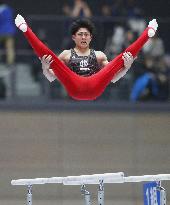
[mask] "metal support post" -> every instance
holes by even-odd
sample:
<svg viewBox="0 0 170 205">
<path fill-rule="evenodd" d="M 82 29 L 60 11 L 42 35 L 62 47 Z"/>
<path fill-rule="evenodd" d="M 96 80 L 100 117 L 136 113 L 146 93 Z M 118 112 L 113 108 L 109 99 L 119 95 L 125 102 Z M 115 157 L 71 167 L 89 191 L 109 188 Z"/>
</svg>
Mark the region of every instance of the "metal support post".
<svg viewBox="0 0 170 205">
<path fill-rule="evenodd" d="M 99 182 L 98 195 L 98 205 L 104 205 L 104 185 L 103 180 L 100 180 Z"/>
<path fill-rule="evenodd" d="M 91 205 L 90 194 L 90 192 L 85 189 L 85 185 L 82 185 L 81 188 L 81 194 L 84 195 L 85 205 Z"/>
<path fill-rule="evenodd" d="M 32 205 L 32 185 L 29 185 L 28 188 L 27 192 L 28 190 L 27 195 L 27 205 Z"/>
<path fill-rule="evenodd" d="M 158 184 L 157 190 L 160 192 L 160 205 L 166 205 L 166 191 L 161 185 L 161 181 L 157 182 Z"/>
</svg>

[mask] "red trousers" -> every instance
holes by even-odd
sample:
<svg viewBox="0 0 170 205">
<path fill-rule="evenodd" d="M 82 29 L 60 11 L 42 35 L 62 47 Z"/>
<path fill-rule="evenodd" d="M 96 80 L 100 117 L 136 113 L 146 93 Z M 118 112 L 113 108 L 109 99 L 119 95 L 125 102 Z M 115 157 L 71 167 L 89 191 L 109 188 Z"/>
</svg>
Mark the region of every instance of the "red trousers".
<svg viewBox="0 0 170 205">
<path fill-rule="evenodd" d="M 98 72 L 97 73 L 87 77 L 80 76 L 75 73 L 68 68 L 64 63 L 60 61 L 54 53 L 45 45 L 39 40 L 29 27 L 28 28 L 27 30 L 24 34 L 30 44 L 38 57 L 42 57 L 44 55 L 51 55 L 54 61 L 51 65 L 51 67 L 58 80 L 63 84 L 69 95 L 73 98 L 77 100 L 93 100 L 100 96 L 118 71 L 124 67 L 124 62 L 122 58 L 122 54 L 126 51 L 129 52 L 135 57 L 142 48 L 149 38 L 148 35 L 148 29 L 150 28 L 146 28 L 139 38 L 124 51 L 111 61 L 103 68 Z"/>
</svg>

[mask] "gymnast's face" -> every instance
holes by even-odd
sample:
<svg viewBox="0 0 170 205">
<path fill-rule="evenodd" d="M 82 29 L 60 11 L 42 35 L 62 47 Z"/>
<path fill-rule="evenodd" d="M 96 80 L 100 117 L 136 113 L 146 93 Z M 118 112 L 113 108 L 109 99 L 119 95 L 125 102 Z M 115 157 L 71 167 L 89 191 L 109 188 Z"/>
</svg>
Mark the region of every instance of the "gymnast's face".
<svg viewBox="0 0 170 205">
<path fill-rule="evenodd" d="M 92 36 L 90 32 L 85 28 L 80 28 L 73 36 L 72 34 L 72 38 L 75 43 L 77 47 L 82 48 L 88 48 L 90 43 L 92 39 Z"/>
</svg>

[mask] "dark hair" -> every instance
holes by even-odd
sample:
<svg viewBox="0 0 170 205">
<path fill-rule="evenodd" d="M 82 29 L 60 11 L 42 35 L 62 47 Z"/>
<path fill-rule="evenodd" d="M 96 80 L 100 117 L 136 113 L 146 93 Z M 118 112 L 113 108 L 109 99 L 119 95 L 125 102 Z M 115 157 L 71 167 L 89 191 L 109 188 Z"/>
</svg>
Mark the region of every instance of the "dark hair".
<svg viewBox="0 0 170 205">
<path fill-rule="evenodd" d="M 86 18 L 82 19 L 78 19 L 73 22 L 70 28 L 70 31 L 73 36 L 80 28 L 86 28 L 90 33 L 92 36 L 94 33 L 95 27 L 93 23 L 88 19 L 84 19 Z"/>
</svg>

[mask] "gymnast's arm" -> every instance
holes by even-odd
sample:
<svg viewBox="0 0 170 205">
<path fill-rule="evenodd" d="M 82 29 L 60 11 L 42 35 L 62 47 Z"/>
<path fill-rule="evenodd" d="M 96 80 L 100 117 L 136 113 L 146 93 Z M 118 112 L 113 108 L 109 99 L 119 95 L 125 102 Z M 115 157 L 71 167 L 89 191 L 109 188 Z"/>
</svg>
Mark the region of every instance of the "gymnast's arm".
<svg viewBox="0 0 170 205">
<path fill-rule="evenodd" d="M 129 69 L 130 69 L 132 64 L 136 58 L 134 58 L 130 52 L 124 52 L 122 58 L 124 62 L 124 67 L 117 73 L 116 74 L 111 81 L 113 83 L 117 82 L 120 78 L 124 77 Z"/>
<path fill-rule="evenodd" d="M 57 80 L 57 78 L 53 71 L 50 67 L 51 63 L 53 62 L 52 57 L 51 55 L 47 56 L 49 55 L 45 55 L 39 60 L 41 60 L 42 68 L 44 76 L 51 82 L 53 82 L 56 78 Z M 66 64 L 70 56 L 70 50 L 64 50 L 58 57 L 60 60 L 61 61 Z"/>
<path fill-rule="evenodd" d="M 53 71 L 50 67 L 51 63 L 53 62 L 52 57 L 51 55 L 45 55 L 41 58 L 39 58 L 41 62 L 42 66 L 43 73 L 46 78 L 51 82 L 53 82 L 56 78 L 56 77 Z"/>
<path fill-rule="evenodd" d="M 52 56 L 50 55 L 45 55 L 38 59 L 40 59 L 41 60 L 43 73 L 47 79 L 51 82 L 55 80 L 56 78 L 57 80 L 56 76 L 55 76 L 53 71 L 50 67 L 50 66 L 53 61 Z M 21 31 L 25 32 L 29 29 L 28 28 L 27 24 L 25 20 L 22 16 L 18 14 L 15 19 L 15 23 L 16 25 Z M 59 59 L 65 63 L 64 61 L 65 57 L 64 57 L 68 51 L 64 51 L 59 55 Z"/>
<path fill-rule="evenodd" d="M 124 62 L 124 67 L 117 73 L 115 75 L 111 81 L 113 83 L 117 82 L 117 81 L 125 75 L 130 68 L 132 64 L 134 61 L 134 59 L 131 53 L 130 52 L 127 52 L 123 53 L 123 54 L 122 58 Z M 99 51 L 99 53 L 97 50 L 96 54 L 98 61 L 101 66 L 102 67 L 106 66 L 109 63 L 105 54 L 104 53 Z"/>
</svg>

